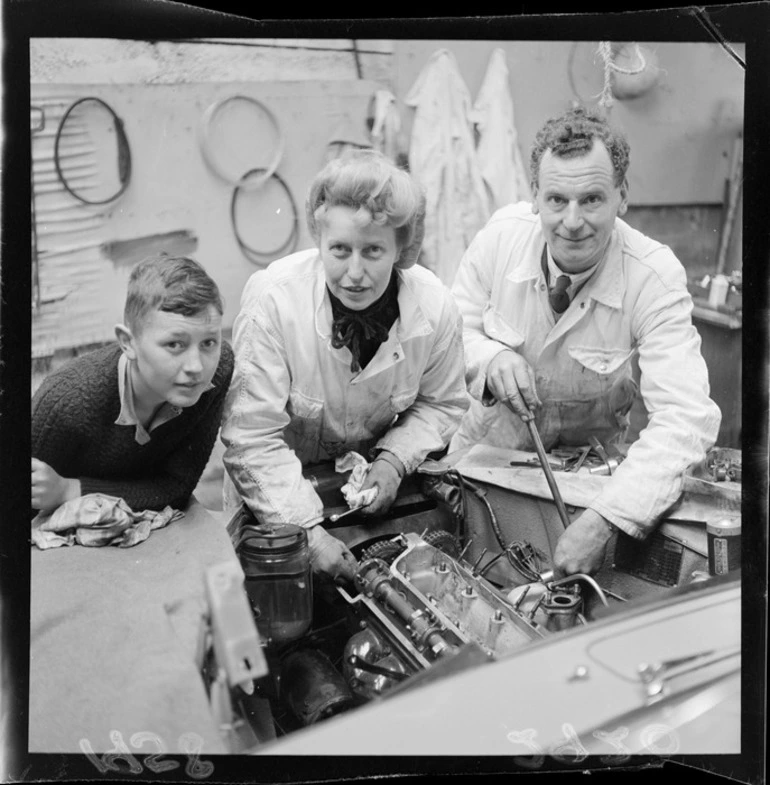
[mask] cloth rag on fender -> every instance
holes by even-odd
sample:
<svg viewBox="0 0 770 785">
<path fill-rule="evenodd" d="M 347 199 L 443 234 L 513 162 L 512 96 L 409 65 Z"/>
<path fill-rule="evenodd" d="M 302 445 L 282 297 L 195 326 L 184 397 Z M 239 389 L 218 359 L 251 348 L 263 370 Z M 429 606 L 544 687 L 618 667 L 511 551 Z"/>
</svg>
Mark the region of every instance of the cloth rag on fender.
<svg viewBox="0 0 770 785">
<path fill-rule="evenodd" d="M 352 471 L 345 485 L 342 486 L 341 491 L 350 508 L 355 508 L 367 505 L 374 501 L 378 491 L 377 487 L 372 487 L 362 492 L 361 487 L 365 481 L 371 465 L 359 454 L 355 452 L 349 452 L 335 460 L 335 472 L 340 473 Z"/>
<path fill-rule="evenodd" d="M 490 191 L 493 211 L 513 202 L 531 199 L 527 170 L 524 165 L 518 143 L 518 136 L 514 121 L 514 107 L 509 84 L 509 71 L 504 50 L 496 47 L 491 54 L 486 73 L 470 116 L 478 131 L 477 159 L 482 176 Z"/>
<path fill-rule="evenodd" d="M 122 498 L 93 493 L 70 500 L 49 514 L 39 513 L 32 521 L 32 543 L 41 549 L 78 545 L 93 547 L 111 545 L 124 548 L 133 546 L 147 539 L 152 530 L 161 528 L 183 516 L 183 512 L 167 506 L 163 511 L 152 511 L 134 512 Z"/>
<path fill-rule="evenodd" d="M 461 259 L 470 242 L 489 217 L 488 198 L 478 163 L 470 118 L 471 106 L 470 96 L 460 73 L 454 56 L 449 50 L 441 49 L 434 53 L 405 98 L 405 104 L 416 109 L 412 131 L 409 155 L 410 171 L 423 188 L 426 196 L 425 236 L 419 263 L 431 270 L 447 286 L 451 286 Z"/>
</svg>

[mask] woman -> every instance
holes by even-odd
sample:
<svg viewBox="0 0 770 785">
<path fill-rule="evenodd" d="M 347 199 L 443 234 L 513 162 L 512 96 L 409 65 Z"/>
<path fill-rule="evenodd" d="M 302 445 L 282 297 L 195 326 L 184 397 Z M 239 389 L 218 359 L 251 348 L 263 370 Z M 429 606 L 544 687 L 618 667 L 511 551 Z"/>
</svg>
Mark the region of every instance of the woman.
<svg viewBox="0 0 770 785">
<path fill-rule="evenodd" d="M 225 509 L 233 514 L 242 500 L 261 523 L 292 523 L 306 527 L 315 571 L 351 578 L 354 560 L 345 546 L 322 528 L 323 504 L 310 482 L 303 478 L 301 467 L 354 451 L 373 461 L 362 490 L 377 487 L 376 498 L 360 512 L 373 516 L 390 508 L 404 474 L 412 472 L 429 453 L 446 447 L 468 405 L 464 379 L 461 319 L 450 293 L 432 273 L 416 264 L 424 229 L 424 197 L 414 180 L 381 153 L 366 150 L 353 152 L 331 162 L 315 177 L 306 203 L 308 227 L 318 247 L 293 254 L 252 275 L 245 287 L 233 331 L 236 366 L 225 409 L 222 437 L 225 447 Z"/>
</svg>

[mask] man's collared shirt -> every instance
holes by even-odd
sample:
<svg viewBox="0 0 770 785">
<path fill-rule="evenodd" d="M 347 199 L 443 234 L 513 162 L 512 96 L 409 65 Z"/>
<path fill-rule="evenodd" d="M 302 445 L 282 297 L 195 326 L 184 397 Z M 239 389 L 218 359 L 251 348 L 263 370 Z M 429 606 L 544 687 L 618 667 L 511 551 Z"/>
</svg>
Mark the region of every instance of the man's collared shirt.
<svg viewBox="0 0 770 785">
<path fill-rule="evenodd" d="M 559 276 L 566 275 L 570 278 L 570 285 L 567 290 L 571 302 L 575 297 L 582 287 L 593 275 L 596 272 L 606 256 L 606 250 L 601 260 L 586 270 L 579 273 L 570 274 L 560 269 L 554 260 L 550 250 L 551 249 L 547 249 L 547 262 L 549 278 L 549 285 L 552 286 Z M 556 314 L 557 318 L 561 314 Z"/>
</svg>

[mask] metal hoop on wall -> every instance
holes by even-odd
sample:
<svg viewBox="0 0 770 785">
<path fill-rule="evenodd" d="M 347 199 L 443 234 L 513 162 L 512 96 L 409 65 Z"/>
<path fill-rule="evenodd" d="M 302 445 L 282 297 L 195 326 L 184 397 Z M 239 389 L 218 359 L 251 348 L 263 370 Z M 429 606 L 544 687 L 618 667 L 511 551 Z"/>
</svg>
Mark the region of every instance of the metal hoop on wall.
<svg viewBox="0 0 770 785">
<path fill-rule="evenodd" d="M 56 132 L 54 144 L 54 164 L 59 178 L 66 191 L 79 201 L 89 205 L 103 205 L 114 201 L 124 193 L 131 179 L 131 152 L 123 121 L 112 108 L 112 107 L 103 100 L 94 96 L 86 96 L 72 103 L 63 115 Z M 77 193 L 68 183 L 61 166 L 60 143 L 64 125 L 75 108 L 84 103 L 89 101 L 99 104 L 111 115 L 117 136 L 118 148 L 118 171 L 121 187 L 112 195 L 102 200 L 90 200 Z"/>
<path fill-rule="evenodd" d="M 265 184 L 275 172 L 283 156 L 284 144 L 284 137 L 278 121 L 274 114 L 267 106 L 257 99 L 249 96 L 239 94 L 229 96 L 214 103 L 207 108 L 203 115 L 199 129 L 199 142 L 203 158 L 207 165 L 214 174 L 226 183 L 232 186 L 244 188 L 250 191 L 257 190 Z M 268 120 L 275 132 L 278 140 L 271 159 L 266 167 L 258 167 L 249 171 L 262 171 L 264 175 L 249 182 L 248 186 L 243 185 L 243 177 L 235 178 L 229 175 L 216 160 L 211 135 L 212 126 L 223 107 L 235 101 L 244 101 L 257 108 Z"/>
<path fill-rule="evenodd" d="M 299 239 L 299 220 L 296 203 L 290 189 L 284 180 L 275 172 L 271 173 L 266 179 L 264 174 L 265 170 L 258 168 L 245 173 L 233 190 L 230 208 L 231 222 L 236 241 L 244 256 L 255 264 L 266 266 L 273 258 L 291 253 L 295 250 Z M 293 218 L 291 231 L 287 239 L 279 247 L 269 250 L 260 250 L 249 245 L 243 238 L 238 228 L 236 209 L 241 192 L 255 190 L 248 187 L 249 178 L 256 174 L 260 174 L 260 181 L 263 186 L 270 179 L 277 181 L 285 193 L 291 206 Z"/>
</svg>

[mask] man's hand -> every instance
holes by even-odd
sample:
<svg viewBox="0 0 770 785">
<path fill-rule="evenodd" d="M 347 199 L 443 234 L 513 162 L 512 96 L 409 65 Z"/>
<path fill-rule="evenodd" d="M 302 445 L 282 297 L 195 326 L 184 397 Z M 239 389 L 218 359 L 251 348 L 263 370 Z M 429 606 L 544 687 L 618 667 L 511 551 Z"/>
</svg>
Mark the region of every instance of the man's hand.
<svg viewBox="0 0 770 785">
<path fill-rule="evenodd" d="M 612 533 L 608 521 L 595 511 L 589 508 L 584 511 L 562 534 L 557 544 L 554 554 L 554 577 L 559 578 L 578 573 L 593 574 L 601 567 L 607 545 Z"/>
<path fill-rule="evenodd" d="M 493 397 L 497 400 L 507 405 L 526 422 L 531 418 L 531 411 L 540 407 L 541 403 L 537 395 L 534 372 L 528 362 L 520 355 L 513 351 L 507 350 L 499 353 L 490 363 L 487 372 L 486 385 Z"/>
<path fill-rule="evenodd" d="M 376 515 L 386 512 L 391 506 L 396 498 L 403 474 L 394 464 L 401 465 L 398 459 L 390 452 L 388 460 L 379 457 L 375 459 L 368 471 L 366 478 L 361 488 L 362 491 L 374 487 L 378 488 L 377 494 L 371 503 L 361 508 L 360 515 Z"/>
<path fill-rule="evenodd" d="M 358 564 L 355 558 L 347 547 L 342 541 L 328 533 L 320 524 L 307 529 L 310 560 L 313 572 L 326 574 L 336 581 L 345 580 L 352 581 Z"/>
<path fill-rule="evenodd" d="M 81 495 L 81 489 L 79 480 L 62 477 L 48 464 L 32 457 L 31 462 L 31 508 L 46 512 L 53 511 L 64 503 Z"/>
</svg>

